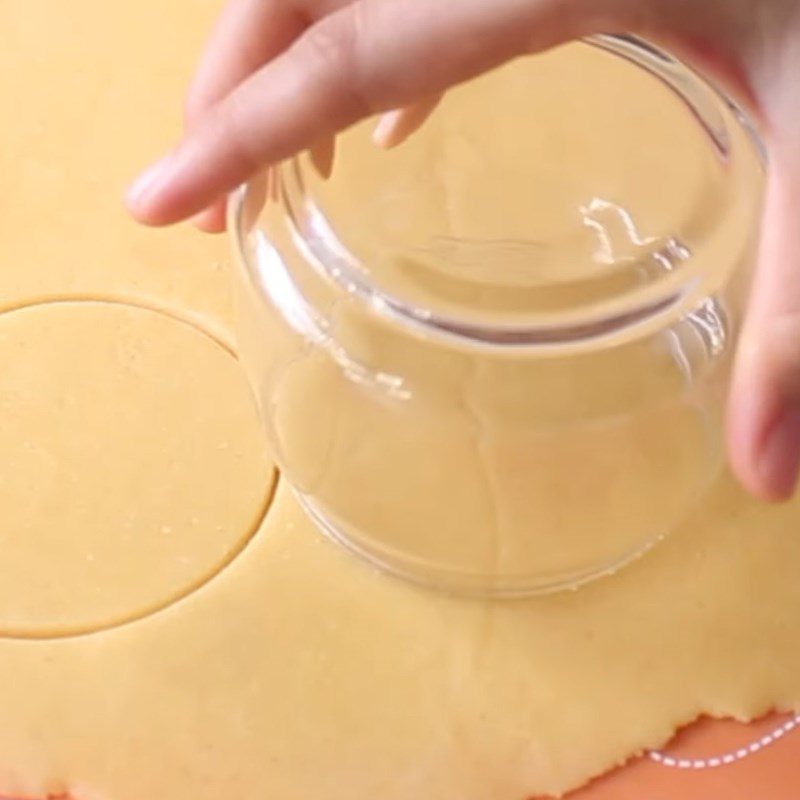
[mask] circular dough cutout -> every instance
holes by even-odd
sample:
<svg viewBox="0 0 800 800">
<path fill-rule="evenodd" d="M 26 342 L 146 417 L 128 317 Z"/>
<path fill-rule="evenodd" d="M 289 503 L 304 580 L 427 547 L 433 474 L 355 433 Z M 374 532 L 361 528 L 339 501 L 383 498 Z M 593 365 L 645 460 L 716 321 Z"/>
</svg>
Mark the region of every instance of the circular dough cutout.
<svg viewBox="0 0 800 800">
<path fill-rule="evenodd" d="M 27 306 L 0 317 L 0 635 L 43 638 L 78 634 L 115 626 L 159 610 L 204 584 L 240 551 L 258 528 L 272 493 L 276 473 L 265 456 L 259 419 L 244 374 L 232 353 L 202 330 L 161 312 L 122 304 L 87 301 L 63 302 Z"/>
</svg>

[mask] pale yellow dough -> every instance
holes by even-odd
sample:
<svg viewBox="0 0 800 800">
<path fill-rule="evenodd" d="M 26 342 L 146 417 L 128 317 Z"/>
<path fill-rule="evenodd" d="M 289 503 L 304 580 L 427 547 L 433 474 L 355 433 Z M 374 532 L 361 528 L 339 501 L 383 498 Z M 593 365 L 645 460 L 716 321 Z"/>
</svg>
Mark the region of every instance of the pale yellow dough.
<svg viewBox="0 0 800 800">
<path fill-rule="evenodd" d="M 525 800 L 536 793 L 565 791 L 648 746 L 660 745 L 681 724 L 704 712 L 749 717 L 773 707 L 800 706 L 800 504 L 762 510 L 724 481 L 703 510 L 653 554 L 617 576 L 572 594 L 509 604 L 456 601 L 433 595 L 381 576 L 319 537 L 283 485 L 260 533 L 231 565 L 203 587 L 157 614 L 99 633 L 51 641 L 0 640 L 0 792 L 35 796 L 68 790 L 77 800 L 227 800 L 232 797 L 295 800 Z M 7 114 L 0 132 L 0 171 L 5 181 L 0 213 L 0 295 L 7 307 L 59 295 L 112 296 L 164 306 L 224 334 L 230 321 L 225 274 L 214 267 L 225 247 L 183 232 L 141 233 L 125 220 L 116 199 L 124 178 L 162 144 L 176 127 L 181 90 L 217 4 L 184 1 L 111 4 L 92 0 L 30 0 L 0 5 L 0 101 Z M 230 437 L 249 455 L 229 469 L 230 513 L 241 536 L 268 482 L 264 463 L 253 450 L 256 432 L 233 365 L 202 334 L 146 311 L 95 308 L 16 311 L 40 317 L 66 349 L 94 314 L 97 337 L 117 331 L 121 316 L 129 321 L 132 348 L 151 347 L 153 377 L 161 375 L 166 400 L 195 410 L 198 435 L 216 443 L 198 408 L 230 425 Z M 136 584 L 156 579 L 138 558 L 97 607 L 69 597 L 71 621 L 114 607 L 127 613 L 153 600 Z M 197 507 L 210 502 L 207 477 L 227 461 L 189 463 Z M 76 357 L 66 381 L 94 378 L 103 359 Z M 32 608 L 37 603 L 0 548 L 0 584 L 12 579 Z M 52 523 L 76 548 L 88 531 L 53 517 Z M 96 415 L 120 435 L 108 400 L 98 386 Z M 212 385 L 228 411 L 191 396 L 193 386 Z M 133 452 L 151 446 L 157 431 L 130 427 Z M 103 454 L 111 474 L 122 474 L 119 446 Z M 38 624 L 51 625 L 62 607 L 42 607 Z M 3 495 L 2 536 L 8 536 L 10 496 Z M 110 374 L 118 391 L 124 386 L 116 359 Z M 28 568 L 39 571 L 50 552 L 40 552 Z M 231 547 L 231 530 L 221 532 L 220 551 Z M 133 483 L 126 501 L 140 509 Z M 161 408 L 182 425 L 181 411 Z M 0 318 L 1 334 L 15 319 Z M 33 326 L 46 347 L 45 327 Z M 122 402 L 131 414 L 135 397 Z M 36 397 L 44 413 L 49 398 Z"/>
<path fill-rule="evenodd" d="M 182 321 L 150 310 L 114 303 L 64 302 L 38 305 L 0 314 L 0 508 L 4 509 L 0 545 L 3 569 L 0 585 L 0 636 L 50 636 L 81 632 L 124 622 L 167 604 L 201 584 L 237 554 L 259 526 L 270 495 L 274 475 L 260 448 L 260 427 L 249 389 L 233 356 L 215 340 Z"/>
</svg>

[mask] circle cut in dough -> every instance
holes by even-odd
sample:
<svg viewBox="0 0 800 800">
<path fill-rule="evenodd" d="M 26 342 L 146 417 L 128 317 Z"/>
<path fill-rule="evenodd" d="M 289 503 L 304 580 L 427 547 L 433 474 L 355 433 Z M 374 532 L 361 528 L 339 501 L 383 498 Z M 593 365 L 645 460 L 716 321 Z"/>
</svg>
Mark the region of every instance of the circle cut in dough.
<svg viewBox="0 0 800 800">
<path fill-rule="evenodd" d="M 66 301 L 23 307 L 0 317 L 0 635 L 43 638 L 85 633 L 130 621 L 167 606 L 206 582 L 241 550 L 258 527 L 271 496 L 275 473 L 264 452 L 258 416 L 246 380 L 235 357 L 204 331 L 167 314 L 135 306 L 89 301 Z"/>
</svg>

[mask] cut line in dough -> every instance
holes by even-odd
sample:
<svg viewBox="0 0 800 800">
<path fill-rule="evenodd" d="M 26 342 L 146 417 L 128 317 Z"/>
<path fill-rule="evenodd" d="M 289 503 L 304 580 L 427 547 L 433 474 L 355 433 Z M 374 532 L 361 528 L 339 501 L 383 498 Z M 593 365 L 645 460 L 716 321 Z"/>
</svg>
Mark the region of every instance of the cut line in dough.
<svg viewBox="0 0 800 800">
<path fill-rule="evenodd" d="M 85 634 L 121 625 L 161 610 L 199 589 L 229 564 L 260 529 L 274 491 L 275 474 L 264 453 L 259 419 L 243 370 L 226 344 L 191 321 L 161 311 L 114 301 L 66 300 L 23 306 L 0 316 L 0 505 L 4 510 L 0 534 L 3 562 L 0 586 L 0 638 L 57 638 Z"/>
</svg>

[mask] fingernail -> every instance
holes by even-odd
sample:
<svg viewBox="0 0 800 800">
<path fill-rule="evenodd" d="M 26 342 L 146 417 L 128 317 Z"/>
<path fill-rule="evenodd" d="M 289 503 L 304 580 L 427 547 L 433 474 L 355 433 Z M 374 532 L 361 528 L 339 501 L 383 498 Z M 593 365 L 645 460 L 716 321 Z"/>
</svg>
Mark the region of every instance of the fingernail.
<svg viewBox="0 0 800 800">
<path fill-rule="evenodd" d="M 759 461 L 759 474 L 770 497 L 779 500 L 785 500 L 793 496 L 800 474 L 800 406 L 786 410 L 776 423 L 766 439 Z"/>
<path fill-rule="evenodd" d="M 391 111 L 383 114 L 379 119 L 373 131 L 372 138 L 375 145 L 382 148 L 389 149 L 399 143 L 398 129 L 398 125 L 402 118 L 402 111 Z"/>
<path fill-rule="evenodd" d="M 129 208 L 135 211 L 143 209 L 149 199 L 163 184 L 168 176 L 170 167 L 173 160 L 172 155 L 168 155 L 149 167 L 135 180 L 126 193 L 126 202 Z"/>
</svg>

